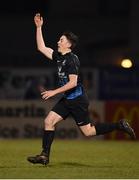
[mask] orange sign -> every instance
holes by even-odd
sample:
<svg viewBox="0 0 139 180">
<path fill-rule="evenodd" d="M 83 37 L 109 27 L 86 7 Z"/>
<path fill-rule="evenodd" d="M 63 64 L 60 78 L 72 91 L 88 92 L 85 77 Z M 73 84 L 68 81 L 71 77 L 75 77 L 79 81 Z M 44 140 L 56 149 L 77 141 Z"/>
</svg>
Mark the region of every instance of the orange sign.
<svg viewBox="0 0 139 180">
<path fill-rule="evenodd" d="M 126 118 L 129 123 L 135 131 L 138 140 L 139 138 L 139 102 L 125 101 L 111 101 L 106 103 L 105 110 L 106 115 L 105 117 L 106 121 L 113 122 L 117 122 L 121 119 Z M 111 139 L 129 139 L 129 136 L 126 134 L 122 132 L 118 131 L 115 131 L 111 133 L 107 135 L 106 134 L 106 138 Z"/>
</svg>

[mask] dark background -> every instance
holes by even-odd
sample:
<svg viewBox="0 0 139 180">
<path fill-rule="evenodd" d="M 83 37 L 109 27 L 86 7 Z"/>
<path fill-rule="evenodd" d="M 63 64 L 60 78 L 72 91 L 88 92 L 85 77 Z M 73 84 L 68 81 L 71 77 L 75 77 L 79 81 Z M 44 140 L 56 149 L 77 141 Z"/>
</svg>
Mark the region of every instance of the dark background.
<svg viewBox="0 0 139 180">
<path fill-rule="evenodd" d="M 35 28 L 33 19 L 36 12 L 40 12 L 44 18 L 43 34 L 45 39 L 46 45 L 55 48 L 59 37 L 64 30 L 71 30 L 79 36 L 79 40 L 78 48 L 74 51 L 79 55 L 82 65 L 92 67 L 105 67 L 118 66 L 122 58 L 131 58 L 134 64 L 134 68 L 139 66 L 138 59 L 139 55 L 138 53 L 139 41 L 138 33 L 139 28 L 138 21 L 139 13 L 138 9 L 139 5 L 139 0 L 85 0 L 87 1 L 73 0 L 68 1 L 62 0 L 21 0 L 14 0 L 10 1 L 6 0 L 2 0 L 0 7 L 0 40 L 0 66 L 3 67 L 38 67 L 51 66 L 51 64 L 46 61 L 42 61 L 46 58 L 36 50 L 35 35 Z"/>
<path fill-rule="evenodd" d="M 70 30 L 79 36 L 79 42 L 78 46 L 75 50 L 81 62 L 81 72 L 83 83 L 89 98 L 90 104 L 90 116 L 95 120 L 109 120 L 113 122 L 119 121 L 119 117 L 128 119 L 134 129 L 138 132 L 139 108 L 138 102 L 139 98 L 139 21 L 139 0 L 52 0 L 1 0 L 0 3 L 0 137 L 4 138 L 13 137 L 13 131 L 16 137 L 23 136 L 24 127 L 31 125 L 29 137 L 37 137 L 39 130 L 38 121 L 42 122 L 42 117 L 36 117 L 32 114 L 38 112 L 37 108 L 42 108 L 43 112 L 49 111 L 50 106 L 49 101 L 46 104 L 41 98 L 40 91 L 42 86 L 47 90 L 56 88 L 57 84 L 56 71 L 56 67 L 52 61 L 47 61 L 45 56 L 38 52 L 36 47 L 34 17 L 35 13 L 40 12 L 44 19 L 43 33 L 46 45 L 55 49 L 59 38 L 64 30 Z M 133 67 L 129 69 L 121 68 L 120 64 L 123 58 L 130 58 L 133 63 Z M 55 103 L 60 96 L 55 96 L 53 100 Z M 61 132 L 70 132 L 62 128 Z M 44 103 L 42 107 L 41 102 Z M 69 124 L 67 124 L 69 129 Z"/>
</svg>

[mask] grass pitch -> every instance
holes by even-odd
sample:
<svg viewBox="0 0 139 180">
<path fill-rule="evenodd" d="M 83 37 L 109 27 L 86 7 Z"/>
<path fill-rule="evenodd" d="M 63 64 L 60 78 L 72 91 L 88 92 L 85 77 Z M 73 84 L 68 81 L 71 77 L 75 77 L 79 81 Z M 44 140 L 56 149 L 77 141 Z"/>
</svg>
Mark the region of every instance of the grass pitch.
<svg viewBox="0 0 139 180">
<path fill-rule="evenodd" d="M 123 141 L 113 141 L 87 140 L 55 140 L 52 146 L 51 158 L 51 162 L 48 166 L 38 165 L 34 165 L 27 162 L 26 157 L 30 155 L 37 155 L 40 151 L 41 143 L 41 139 L 35 140 L 19 140 L 0 140 L 0 178 L 5 179 L 3 178 L 24 179 L 42 179 L 51 179 L 55 178 L 64 179 L 83 179 L 104 178 L 108 179 L 119 178 L 139 178 L 139 142 Z"/>
</svg>

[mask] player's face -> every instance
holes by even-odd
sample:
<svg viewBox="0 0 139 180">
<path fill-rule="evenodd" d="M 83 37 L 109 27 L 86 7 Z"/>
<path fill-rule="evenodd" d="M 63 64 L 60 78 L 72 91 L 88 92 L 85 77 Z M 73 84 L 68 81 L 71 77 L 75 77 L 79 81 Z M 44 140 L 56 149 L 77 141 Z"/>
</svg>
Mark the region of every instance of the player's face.
<svg viewBox="0 0 139 180">
<path fill-rule="evenodd" d="M 63 52 L 70 49 L 71 45 L 71 44 L 66 37 L 67 36 L 62 35 L 57 43 L 58 47 L 58 52 Z"/>
</svg>

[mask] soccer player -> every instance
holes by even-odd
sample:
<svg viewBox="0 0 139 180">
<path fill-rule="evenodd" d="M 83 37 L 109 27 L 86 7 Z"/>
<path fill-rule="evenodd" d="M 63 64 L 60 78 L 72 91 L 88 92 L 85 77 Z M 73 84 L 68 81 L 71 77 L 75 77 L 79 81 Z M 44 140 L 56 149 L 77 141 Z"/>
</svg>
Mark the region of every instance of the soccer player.
<svg viewBox="0 0 139 180">
<path fill-rule="evenodd" d="M 42 31 L 43 19 L 39 14 L 35 14 L 34 20 L 36 27 L 36 37 L 38 50 L 44 54 L 47 58 L 56 62 L 57 66 L 59 81 L 59 88 L 52 90 L 47 90 L 41 93 L 43 99 L 46 100 L 60 93 L 63 93 L 63 96 L 52 109 L 47 116 L 44 121 L 44 129 L 42 141 L 42 152 L 38 155 L 26 158 L 28 161 L 35 164 L 39 163 L 45 165 L 49 163 L 49 158 L 51 145 L 53 141 L 54 137 L 55 128 L 56 124 L 64 119 L 66 119 L 69 114 L 73 117 L 77 125 L 85 136 L 91 136 L 102 135 L 111 132 L 115 130 L 119 130 L 129 134 L 133 140 L 135 139 L 135 135 L 134 131 L 127 122 L 127 121 L 123 119 L 116 123 L 102 123 L 94 124 L 90 121 L 88 112 L 88 108 L 89 102 L 82 84 L 80 78 L 79 71 L 80 67 L 80 63 L 78 58 L 72 51 L 75 46 L 77 42 L 77 36 L 71 32 L 64 32 L 57 43 L 58 49 L 55 51 L 45 45 L 43 38 Z"/>
</svg>

